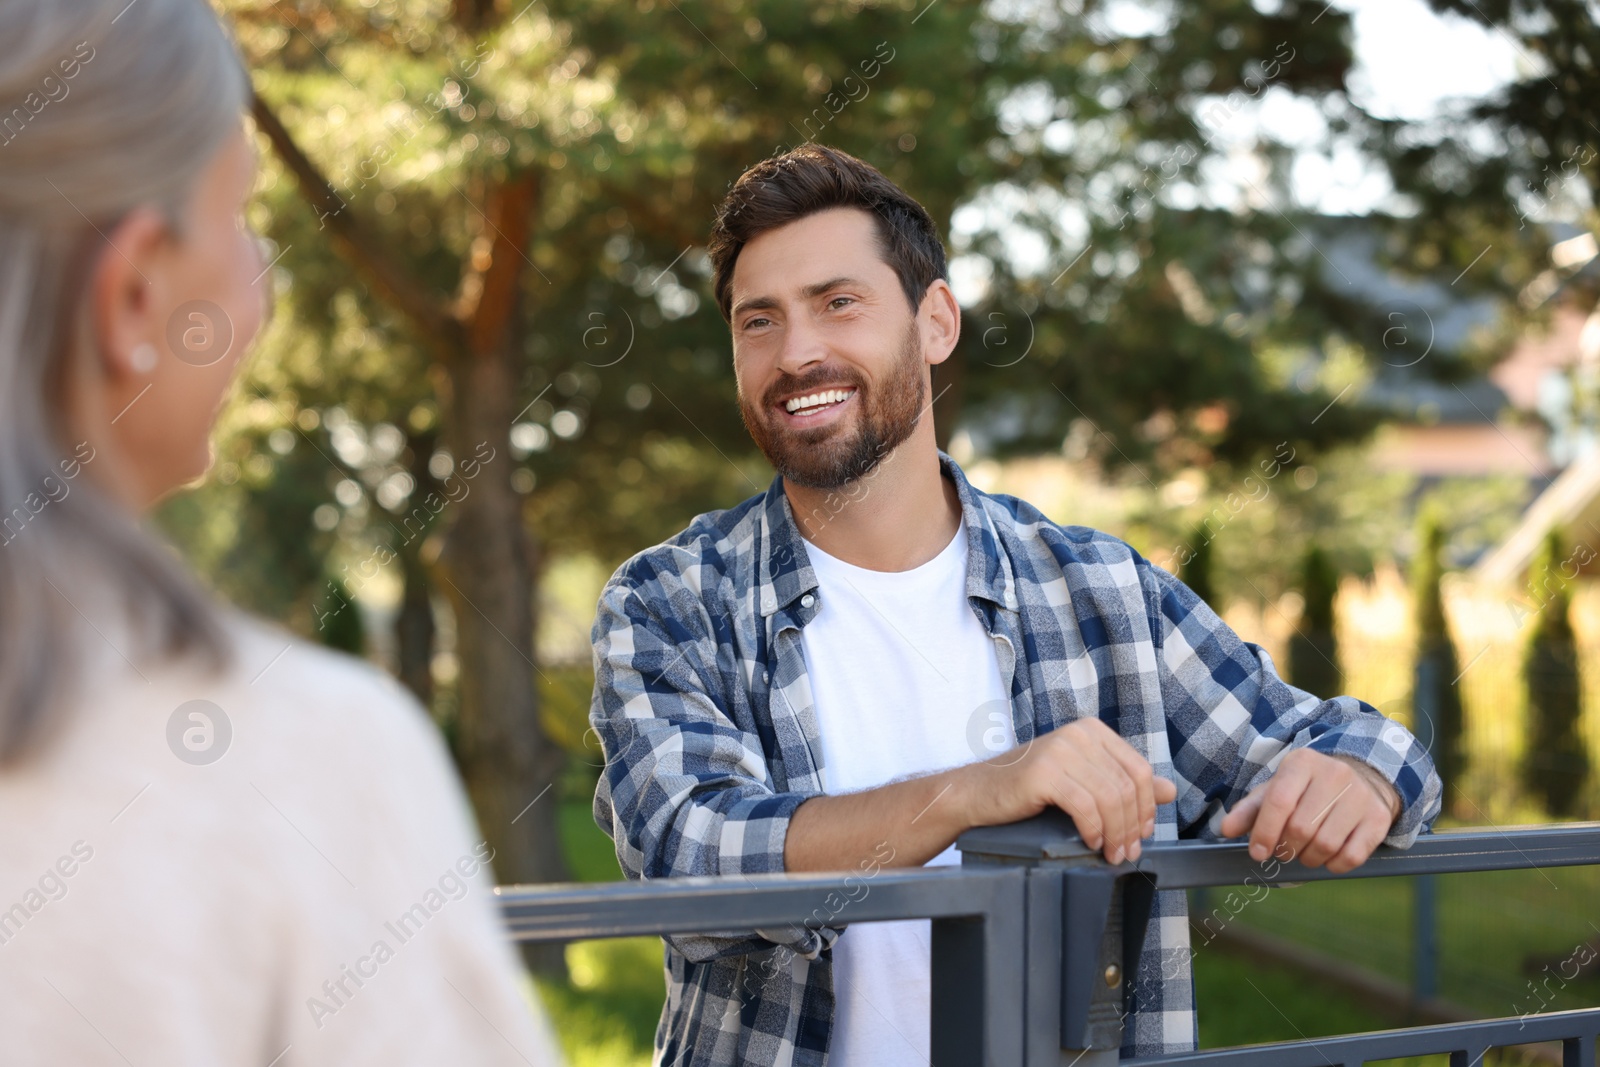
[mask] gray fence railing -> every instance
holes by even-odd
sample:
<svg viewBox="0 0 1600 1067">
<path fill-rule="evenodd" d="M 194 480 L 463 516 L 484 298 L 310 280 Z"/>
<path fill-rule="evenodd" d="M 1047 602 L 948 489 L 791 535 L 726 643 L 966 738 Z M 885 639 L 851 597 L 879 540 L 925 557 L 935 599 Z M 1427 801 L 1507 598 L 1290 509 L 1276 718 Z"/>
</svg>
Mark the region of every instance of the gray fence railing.
<svg viewBox="0 0 1600 1067">
<path fill-rule="evenodd" d="M 1129 973 L 1157 890 L 1525 869 L 1600 864 L 1600 823 L 1455 832 L 1423 836 L 1406 852 L 1381 847 L 1365 865 L 1347 874 L 1249 858 L 1245 843 L 1180 843 L 1147 846 L 1138 863 L 1112 866 L 1085 847 L 1066 817 L 1055 813 L 1011 825 L 970 830 L 959 841 L 962 867 L 880 870 L 877 874 L 771 875 L 497 889 L 506 922 L 516 940 L 572 940 L 646 935 L 745 931 L 805 923 L 834 925 L 912 918 L 932 919 L 931 1008 L 932 1067 L 1177 1067 L 1358 1067 L 1365 1062 L 1404 1056 L 1449 1054 L 1451 1067 L 1477 1067 L 1491 1048 L 1539 1042 L 1561 1042 L 1565 1067 L 1595 1067 L 1600 1008 L 1254 1045 L 1119 1061 Z"/>
</svg>

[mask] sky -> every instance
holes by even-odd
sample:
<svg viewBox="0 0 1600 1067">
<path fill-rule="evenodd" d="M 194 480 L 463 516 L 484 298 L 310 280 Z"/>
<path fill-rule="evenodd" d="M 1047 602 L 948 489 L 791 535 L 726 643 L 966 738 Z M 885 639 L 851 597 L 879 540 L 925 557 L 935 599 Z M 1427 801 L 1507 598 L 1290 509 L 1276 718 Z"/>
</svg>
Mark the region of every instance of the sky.
<svg viewBox="0 0 1600 1067">
<path fill-rule="evenodd" d="M 1357 63 L 1348 83 L 1355 101 L 1382 118 L 1426 119 L 1452 98 L 1481 98 L 1531 70 L 1532 61 L 1507 34 L 1487 30 L 1459 16 L 1436 16 L 1422 0 L 1341 0 L 1333 6 L 1352 15 Z"/>
<path fill-rule="evenodd" d="M 1512 37 L 1453 14 L 1437 15 L 1421 0 L 1338 0 L 1332 6 L 1351 15 L 1356 63 L 1346 82 L 1353 102 L 1376 117 L 1420 121 L 1450 112 L 1489 95 L 1536 70 L 1535 61 Z M 1297 161 L 1291 177 L 1296 200 L 1330 214 L 1362 214 L 1382 205 L 1390 190 L 1386 181 L 1352 150 L 1336 150 L 1330 154 L 1306 153 Z M 1264 102 L 1262 121 L 1282 137 L 1297 129 L 1311 133 L 1322 125 L 1314 110 L 1281 94 Z"/>
<path fill-rule="evenodd" d="M 1350 15 L 1355 63 L 1347 82 L 1352 101 L 1376 117 L 1421 121 L 1460 110 L 1537 70 L 1536 63 L 1511 36 L 1455 15 L 1437 15 L 1421 0 L 1333 0 L 1331 7 Z M 1387 177 L 1351 144 L 1329 146 L 1327 121 L 1316 104 L 1270 85 L 1255 100 L 1245 101 L 1225 124 L 1212 130 L 1213 145 L 1227 154 L 1203 172 L 1200 189 L 1174 183 L 1163 192 L 1177 206 L 1189 206 L 1201 196 L 1215 206 L 1260 200 L 1262 186 L 1261 161 L 1252 150 L 1261 135 L 1300 148 L 1290 174 L 1290 187 L 1299 207 L 1333 215 L 1358 215 L 1396 207 Z M 1011 221 L 1027 195 L 1020 190 L 990 190 L 951 219 L 958 249 L 966 234 L 991 227 L 1003 232 L 1014 267 L 1024 274 L 1054 269 L 1044 239 Z M 1102 10 L 1101 17 L 1112 32 L 1133 35 L 1161 32 L 1163 20 L 1158 7 L 1142 0 L 1125 0 Z M 976 303 L 987 289 L 988 264 L 981 257 L 958 255 L 951 263 L 953 288 L 962 304 Z M 1066 203 L 1060 224 L 1070 246 L 1087 227 L 1081 211 Z M 1282 0 L 1255 0 L 1261 11 Z"/>
</svg>

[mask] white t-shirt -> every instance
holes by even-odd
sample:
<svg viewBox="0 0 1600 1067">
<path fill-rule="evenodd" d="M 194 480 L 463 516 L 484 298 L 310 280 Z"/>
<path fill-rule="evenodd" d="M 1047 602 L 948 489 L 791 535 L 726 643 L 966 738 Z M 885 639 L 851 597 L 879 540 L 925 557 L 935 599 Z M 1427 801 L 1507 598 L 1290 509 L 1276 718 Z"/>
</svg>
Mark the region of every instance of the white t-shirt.
<svg viewBox="0 0 1600 1067">
<path fill-rule="evenodd" d="M 818 720 L 827 793 L 856 792 L 982 759 L 1016 744 L 994 644 L 970 606 L 965 591 L 967 543 L 964 521 L 950 544 L 933 559 L 907 572 L 877 572 L 850 565 L 807 543 L 807 554 L 819 583 L 820 610 L 802 630 L 803 649 Z M 928 1061 L 931 924 L 926 920 L 851 924 L 832 948 L 836 1009 L 829 1053 L 830 1067 L 924 1067 Z M 952 845 L 928 864 L 957 864 L 960 855 Z M 885 841 L 894 846 L 894 827 L 885 827 Z M 849 923 L 848 905 L 838 920 Z"/>
<path fill-rule="evenodd" d="M 238 653 L 234 669 L 213 680 L 186 666 L 141 664 L 137 673 L 97 637 L 61 734 L 34 757 L 0 771 L 0 1060 L 10 1067 L 160 1064 L 181 1067 L 334 1067 L 459 1064 L 547 1067 L 560 1057 L 544 1018 L 525 1001 L 522 975 L 492 898 L 488 856 L 438 734 L 416 702 L 379 669 L 230 613 L 227 623 Z M 123 643 L 113 628 L 102 625 L 109 642 Z"/>
</svg>

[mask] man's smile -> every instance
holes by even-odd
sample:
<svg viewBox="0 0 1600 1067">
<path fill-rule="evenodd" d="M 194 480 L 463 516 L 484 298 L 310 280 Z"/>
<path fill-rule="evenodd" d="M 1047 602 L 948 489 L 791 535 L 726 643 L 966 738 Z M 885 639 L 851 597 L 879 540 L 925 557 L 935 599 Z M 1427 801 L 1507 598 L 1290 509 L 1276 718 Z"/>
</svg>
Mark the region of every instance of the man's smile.
<svg viewBox="0 0 1600 1067">
<path fill-rule="evenodd" d="M 849 405 L 858 391 L 855 387 L 842 387 L 815 391 L 791 397 L 775 406 L 784 413 L 784 423 L 794 426 L 809 426 L 818 425 L 831 420 L 832 414 Z"/>
</svg>

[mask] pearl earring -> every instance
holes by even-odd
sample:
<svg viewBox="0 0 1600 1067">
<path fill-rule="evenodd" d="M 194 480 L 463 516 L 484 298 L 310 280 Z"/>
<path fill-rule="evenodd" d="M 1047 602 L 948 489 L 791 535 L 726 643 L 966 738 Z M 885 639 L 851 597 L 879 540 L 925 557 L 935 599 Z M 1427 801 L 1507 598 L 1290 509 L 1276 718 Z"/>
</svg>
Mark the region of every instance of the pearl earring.
<svg viewBox="0 0 1600 1067">
<path fill-rule="evenodd" d="M 158 356 L 154 346 L 146 342 L 135 345 L 130 354 L 130 364 L 135 372 L 141 374 L 147 374 L 154 370 L 157 364 Z"/>
</svg>

